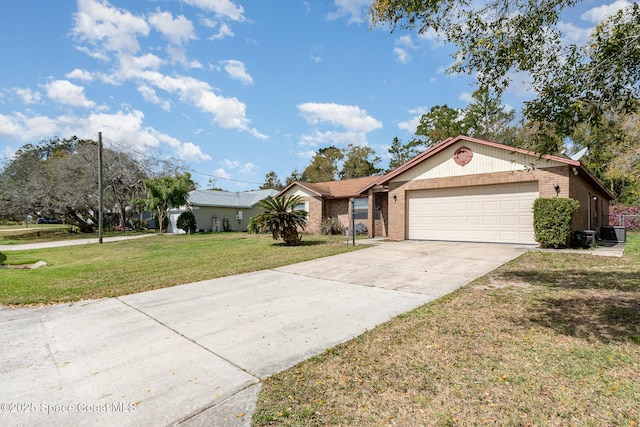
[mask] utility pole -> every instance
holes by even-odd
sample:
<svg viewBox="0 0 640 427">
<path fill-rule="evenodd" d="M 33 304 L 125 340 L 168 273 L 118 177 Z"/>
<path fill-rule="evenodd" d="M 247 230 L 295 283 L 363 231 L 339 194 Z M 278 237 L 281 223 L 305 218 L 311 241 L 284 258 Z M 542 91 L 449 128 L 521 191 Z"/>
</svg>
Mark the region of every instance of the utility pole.
<svg viewBox="0 0 640 427">
<path fill-rule="evenodd" d="M 355 205 L 355 199 L 350 197 L 349 201 L 351 206 L 351 216 L 352 236 L 352 245 L 355 246 L 355 234 L 356 236 L 355 223 L 354 213 Z"/>
<path fill-rule="evenodd" d="M 103 242 L 103 183 L 102 172 L 103 168 L 102 145 L 102 134 L 103 133 L 99 132 L 98 151 L 98 178 L 99 200 L 99 220 L 98 233 L 99 243 L 102 244 Z"/>
</svg>

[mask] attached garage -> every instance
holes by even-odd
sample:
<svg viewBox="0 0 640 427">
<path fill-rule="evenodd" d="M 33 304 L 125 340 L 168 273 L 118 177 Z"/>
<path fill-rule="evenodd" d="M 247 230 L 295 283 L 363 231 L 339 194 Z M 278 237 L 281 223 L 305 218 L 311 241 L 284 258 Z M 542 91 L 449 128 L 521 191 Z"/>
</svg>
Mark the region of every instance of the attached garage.
<svg viewBox="0 0 640 427">
<path fill-rule="evenodd" d="M 578 160 L 563 156 L 539 155 L 530 151 L 489 141 L 459 135 L 440 142 L 360 191 L 369 195 L 369 210 L 377 209 L 386 224 L 387 237 L 394 240 L 440 240 L 529 244 L 535 244 L 533 224 L 533 203 L 539 197 L 566 197 L 576 199 L 581 205 L 572 222 L 572 230 L 598 229 L 607 220 L 600 215 L 607 211 L 611 195 Z M 372 219 L 368 225 L 372 237 L 378 235 Z"/>
<path fill-rule="evenodd" d="M 407 238 L 421 240 L 441 240 L 516 243 L 535 243 L 533 229 L 533 216 L 532 209 L 534 200 L 538 197 L 538 182 L 525 182 L 511 184 L 407 191 Z"/>
</svg>

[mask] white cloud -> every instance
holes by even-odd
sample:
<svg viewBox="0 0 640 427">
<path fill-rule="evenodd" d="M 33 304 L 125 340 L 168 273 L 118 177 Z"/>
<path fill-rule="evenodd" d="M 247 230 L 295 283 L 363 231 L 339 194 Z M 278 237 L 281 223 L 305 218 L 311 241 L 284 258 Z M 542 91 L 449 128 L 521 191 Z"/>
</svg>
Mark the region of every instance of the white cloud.
<svg viewBox="0 0 640 427">
<path fill-rule="evenodd" d="M 205 11 L 214 13 L 218 17 L 224 19 L 241 22 L 245 20 L 243 7 L 239 5 L 235 5 L 232 1 L 228 0 L 182 0 L 187 4 L 201 9 Z"/>
<path fill-rule="evenodd" d="M 225 179 L 229 179 L 230 177 L 230 175 L 222 168 L 217 168 L 213 173 L 214 176 L 218 178 Z"/>
<path fill-rule="evenodd" d="M 40 115 L 33 115 L 29 116 L 22 113 L 15 113 L 11 115 L 0 115 L 0 134 L 7 135 L 14 139 L 26 142 L 51 138 L 57 135 L 75 135 L 81 138 L 96 139 L 99 131 L 109 140 L 125 142 L 128 146 L 143 152 L 152 146 L 154 148 L 164 144 L 174 149 L 176 155 L 185 161 L 202 160 L 211 160 L 210 156 L 201 153 L 200 148 L 189 142 L 184 143 L 149 126 L 144 126 L 144 114 L 136 110 L 128 112 L 119 111 L 113 114 L 99 113 L 93 113 L 85 117 L 70 115 L 63 115 L 53 118 Z"/>
<path fill-rule="evenodd" d="M 317 63 L 319 63 L 323 61 L 323 59 L 321 55 L 321 53 L 323 49 L 321 45 L 315 45 L 312 52 L 310 56 L 313 61 Z"/>
<path fill-rule="evenodd" d="M 408 53 L 406 49 L 399 47 L 395 46 L 397 47 L 394 47 L 393 52 L 395 56 L 398 61 L 404 64 L 406 64 L 410 61 L 411 57 L 409 53 Z"/>
<path fill-rule="evenodd" d="M 419 107 L 408 111 L 413 115 L 412 118 L 406 121 L 402 121 L 397 124 L 397 127 L 401 130 L 403 130 L 411 134 L 415 134 L 421 118 L 424 114 L 428 113 L 428 108 L 424 107 Z"/>
<path fill-rule="evenodd" d="M 339 146 L 347 146 L 348 144 L 359 145 L 368 145 L 366 134 L 359 132 L 348 132 L 328 131 L 324 132 L 316 131 L 311 134 L 302 135 L 298 143 L 301 146 L 316 147 L 320 147 L 332 145 Z"/>
<path fill-rule="evenodd" d="M 119 55 L 119 61 L 118 68 L 114 75 L 118 80 L 123 81 L 133 78 L 139 77 L 144 70 L 158 70 L 164 61 L 156 55 L 150 53 L 141 56 L 123 55 Z"/>
<path fill-rule="evenodd" d="M 229 26 L 225 23 L 221 23 L 218 32 L 212 35 L 209 39 L 210 40 L 219 40 L 228 37 L 233 37 L 234 33 Z"/>
<path fill-rule="evenodd" d="M 345 17 L 349 17 L 349 23 L 359 23 L 365 20 L 366 11 L 371 2 L 370 0 L 333 0 L 337 10 L 328 14 L 327 18 L 332 20 L 335 19 L 339 19 Z"/>
<path fill-rule="evenodd" d="M 174 19 L 172 14 L 169 12 L 165 12 L 157 11 L 157 12 L 149 16 L 149 22 L 155 29 L 161 33 L 172 43 L 177 45 L 181 45 L 187 42 L 188 40 L 196 38 L 193 23 L 182 15 L 180 15 Z"/>
<path fill-rule="evenodd" d="M 468 92 L 464 92 L 460 94 L 458 98 L 468 104 L 470 104 L 474 101 L 473 94 Z"/>
<path fill-rule="evenodd" d="M 148 54 L 140 57 L 124 55 L 120 58 L 120 66 L 115 75 L 116 79 L 114 83 L 132 79 L 144 81 L 149 85 L 172 94 L 177 94 L 182 102 L 189 102 L 202 111 L 212 115 L 214 121 L 224 128 L 230 128 L 248 132 L 258 139 L 268 139 L 265 135 L 250 126 L 251 120 L 246 117 L 246 105 L 234 97 L 224 97 L 216 94 L 208 83 L 191 77 L 178 75 L 174 77 L 165 75 L 155 70 L 162 62 L 158 57 L 152 54 Z"/>
<path fill-rule="evenodd" d="M 62 104 L 80 107 L 90 108 L 95 106 L 95 102 L 88 100 L 84 93 L 84 87 L 76 85 L 66 80 L 56 80 L 48 83 L 44 86 L 48 97 L 52 100 Z"/>
<path fill-rule="evenodd" d="M 198 161 L 206 161 L 211 160 L 211 155 L 203 154 L 200 147 L 190 142 L 186 142 L 179 147 L 176 151 L 180 159 L 187 162 Z"/>
<path fill-rule="evenodd" d="M 170 57 L 173 63 L 177 63 L 186 64 L 187 60 L 186 49 L 182 46 L 170 45 L 165 48 Z"/>
<path fill-rule="evenodd" d="M 37 91 L 33 91 L 29 88 L 13 88 L 14 92 L 22 99 L 23 103 L 27 104 L 31 104 L 38 103 L 42 98 L 41 93 Z"/>
<path fill-rule="evenodd" d="M 231 169 L 236 169 L 239 165 L 240 167 L 240 161 L 234 161 L 227 159 L 225 159 L 221 162 L 220 163 L 224 165 L 228 168 Z"/>
<path fill-rule="evenodd" d="M 411 50 L 415 50 L 415 47 L 413 43 L 410 35 L 405 35 L 395 40 L 394 47 L 393 51 L 395 56 L 398 61 L 404 64 L 408 63 L 411 59 L 409 51 Z"/>
<path fill-rule="evenodd" d="M 304 103 L 297 106 L 299 111 L 309 124 L 318 124 L 324 122 L 328 123 L 334 126 L 342 127 L 349 131 L 366 133 L 378 129 L 382 128 L 382 123 L 374 118 L 368 115 L 366 111 L 361 109 L 357 106 L 349 105 L 343 105 L 332 103 Z"/>
<path fill-rule="evenodd" d="M 89 82 L 94 80 L 94 78 L 92 73 L 88 71 L 76 68 L 72 71 L 66 74 L 65 77 L 72 79 L 80 80 Z"/>
<path fill-rule="evenodd" d="M 253 84 L 253 78 L 246 72 L 245 66 L 243 62 L 238 60 L 226 60 L 221 62 L 225 70 L 232 79 L 237 80 L 241 82 L 246 85 Z"/>
<path fill-rule="evenodd" d="M 248 162 L 242 167 L 241 171 L 244 173 L 249 173 L 257 169 L 257 166 L 254 164 L 250 162 Z"/>
<path fill-rule="evenodd" d="M 135 53 L 139 51 L 140 47 L 137 37 L 141 35 L 146 36 L 149 32 L 149 26 L 146 20 L 142 17 L 135 16 L 128 11 L 114 7 L 105 1 L 87 0 L 78 0 L 78 12 L 74 15 L 75 25 L 72 31 L 80 40 L 87 41 L 101 50 Z"/>
<path fill-rule="evenodd" d="M 93 51 L 87 47 L 85 46 L 74 46 L 78 51 L 82 52 L 91 57 L 95 59 L 99 59 L 104 61 L 108 61 L 110 60 L 109 56 L 105 53 L 101 51 Z"/>
<path fill-rule="evenodd" d="M 626 7 L 630 6 L 632 3 L 626 0 L 616 0 L 615 2 L 607 5 L 602 5 L 591 9 L 581 15 L 581 19 L 597 24 L 605 19 L 609 16 Z"/>
<path fill-rule="evenodd" d="M 170 111 L 171 105 L 169 101 L 160 98 L 156 93 L 154 89 L 146 85 L 142 85 L 138 87 L 138 91 L 143 97 L 147 101 L 159 106 L 166 111 Z"/>
<path fill-rule="evenodd" d="M 571 23 L 559 22 L 558 27 L 562 33 L 562 39 L 563 43 L 568 44 L 576 44 L 580 45 L 586 43 L 589 39 L 592 28 L 581 28 Z"/>
<path fill-rule="evenodd" d="M 300 151 L 296 153 L 297 157 L 307 159 L 312 159 L 316 153 L 315 151 Z"/>
<path fill-rule="evenodd" d="M 430 44 L 431 47 L 434 48 L 441 47 L 445 45 L 446 40 L 444 35 L 438 32 L 432 28 L 428 28 L 427 30 L 423 32 L 418 34 L 418 38 L 420 41 L 424 41 Z"/>
</svg>

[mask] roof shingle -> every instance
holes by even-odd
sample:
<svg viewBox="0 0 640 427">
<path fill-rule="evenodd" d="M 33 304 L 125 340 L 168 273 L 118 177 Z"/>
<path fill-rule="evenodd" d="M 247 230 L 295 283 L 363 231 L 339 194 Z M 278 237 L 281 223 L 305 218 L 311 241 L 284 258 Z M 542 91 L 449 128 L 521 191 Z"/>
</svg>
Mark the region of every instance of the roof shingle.
<svg viewBox="0 0 640 427">
<path fill-rule="evenodd" d="M 261 190 L 242 192 L 232 192 L 212 190 L 194 190 L 189 193 L 189 204 L 193 206 L 216 206 L 223 207 L 246 208 L 252 208 L 260 201 L 270 196 L 274 196 L 279 192 L 272 190 Z"/>
</svg>

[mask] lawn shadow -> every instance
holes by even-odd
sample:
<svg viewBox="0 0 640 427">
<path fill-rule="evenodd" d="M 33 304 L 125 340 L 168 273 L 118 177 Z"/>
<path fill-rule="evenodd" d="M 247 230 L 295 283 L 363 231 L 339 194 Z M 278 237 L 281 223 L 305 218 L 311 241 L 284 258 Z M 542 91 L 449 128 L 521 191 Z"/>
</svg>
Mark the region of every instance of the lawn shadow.
<svg viewBox="0 0 640 427">
<path fill-rule="evenodd" d="M 327 242 L 322 240 L 308 240 L 302 239 L 299 246 L 316 246 L 323 245 L 327 244 Z M 286 243 L 279 241 L 273 244 L 275 246 L 287 247 Z M 288 246 L 289 247 L 297 247 L 292 245 L 293 246 Z"/>
<path fill-rule="evenodd" d="M 640 283 L 638 271 L 622 271 L 614 269 L 599 271 L 592 269 L 572 269 L 557 271 L 541 269 L 540 270 L 512 271 L 505 272 L 494 276 L 501 281 L 519 281 L 547 287 L 551 290 L 558 290 L 557 295 L 541 297 L 529 317 L 521 321 L 539 325 L 565 335 L 582 338 L 598 340 L 605 343 L 612 342 L 634 341 L 640 344 Z"/>
<path fill-rule="evenodd" d="M 5 254 L 4 256 L 4 254 L 0 252 L 0 264 L 3 264 L 6 260 L 7 258 Z"/>
<path fill-rule="evenodd" d="M 540 305 L 529 316 L 528 321 L 543 327 L 551 329 L 561 334 L 578 338 L 595 339 L 604 343 L 633 341 L 640 344 L 640 303 L 636 295 L 609 295 L 603 296 L 579 297 L 550 297 L 542 299 Z"/>
</svg>

